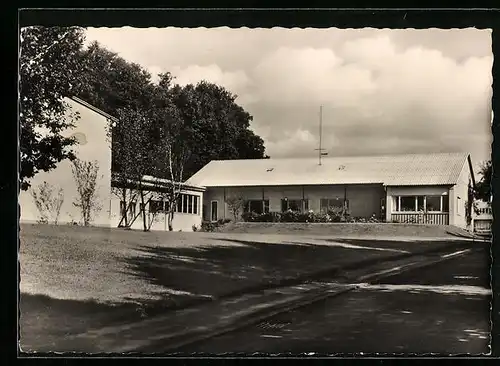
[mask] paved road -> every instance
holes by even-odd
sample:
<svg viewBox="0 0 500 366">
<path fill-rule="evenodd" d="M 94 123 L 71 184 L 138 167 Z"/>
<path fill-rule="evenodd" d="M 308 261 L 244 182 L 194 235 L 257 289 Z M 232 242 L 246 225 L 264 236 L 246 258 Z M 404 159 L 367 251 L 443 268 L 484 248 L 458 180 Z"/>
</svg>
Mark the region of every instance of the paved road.
<svg viewBox="0 0 500 366">
<path fill-rule="evenodd" d="M 288 313 L 277 316 L 264 323 L 185 347 L 179 351 L 185 353 L 199 352 L 212 354 L 231 353 L 308 353 L 312 352 L 324 354 L 351 353 L 379 354 L 384 353 L 425 354 L 480 354 L 489 352 L 489 320 L 490 297 L 488 293 L 489 283 L 489 251 L 484 251 L 452 259 L 437 265 L 389 278 L 373 286 L 363 286 L 358 290 L 322 301 Z"/>
</svg>

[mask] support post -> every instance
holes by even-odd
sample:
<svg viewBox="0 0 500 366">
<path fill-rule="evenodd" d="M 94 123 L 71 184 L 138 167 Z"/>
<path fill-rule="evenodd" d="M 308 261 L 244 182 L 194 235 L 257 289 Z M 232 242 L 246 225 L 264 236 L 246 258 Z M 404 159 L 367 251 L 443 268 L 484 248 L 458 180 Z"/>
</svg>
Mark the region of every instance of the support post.
<svg viewBox="0 0 500 366">
<path fill-rule="evenodd" d="M 223 206 L 223 219 L 226 219 L 226 187 L 224 187 L 223 190 L 223 201 L 224 199 Z"/>
</svg>

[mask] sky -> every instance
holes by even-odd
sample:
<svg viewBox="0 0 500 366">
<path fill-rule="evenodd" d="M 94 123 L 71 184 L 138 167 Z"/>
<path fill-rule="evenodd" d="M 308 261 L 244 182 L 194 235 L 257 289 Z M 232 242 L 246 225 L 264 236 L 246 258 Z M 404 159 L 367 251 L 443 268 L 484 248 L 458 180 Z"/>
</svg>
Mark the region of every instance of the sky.
<svg viewBox="0 0 500 366">
<path fill-rule="evenodd" d="M 424 30 L 356 29 L 305 29 L 191 28 L 88 28 L 87 42 L 96 41 L 127 60 L 141 65 L 152 73 L 154 81 L 161 72 L 171 72 L 175 78 L 173 82 L 183 85 L 204 80 L 222 85 L 238 96 L 236 102 L 254 117 L 250 127 L 264 139 L 266 151 L 272 158 L 318 156 L 320 109 L 322 105 L 322 146 L 330 156 L 343 156 L 438 152 L 469 152 L 475 165 L 489 158 L 491 153 L 491 126 L 492 66 L 491 31 L 470 28 L 449 30 L 429 29 Z"/>
</svg>

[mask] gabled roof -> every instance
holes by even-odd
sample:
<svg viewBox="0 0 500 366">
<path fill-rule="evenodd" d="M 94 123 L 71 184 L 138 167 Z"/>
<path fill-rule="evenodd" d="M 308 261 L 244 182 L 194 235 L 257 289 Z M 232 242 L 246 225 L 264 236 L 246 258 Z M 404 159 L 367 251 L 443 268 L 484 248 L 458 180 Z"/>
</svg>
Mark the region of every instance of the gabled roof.
<svg viewBox="0 0 500 366">
<path fill-rule="evenodd" d="M 318 158 L 255 159 L 251 160 L 216 160 L 209 163 L 189 179 L 187 183 L 197 186 L 214 187 L 304 185 L 347 184 L 364 184 L 377 183 L 389 186 L 453 185 L 458 182 L 461 171 L 470 160 L 469 153 L 432 153 L 426 154 L 343 157 L 334 157 L 322 158 L 322 165 L 318 165 Z"/>
</svg>

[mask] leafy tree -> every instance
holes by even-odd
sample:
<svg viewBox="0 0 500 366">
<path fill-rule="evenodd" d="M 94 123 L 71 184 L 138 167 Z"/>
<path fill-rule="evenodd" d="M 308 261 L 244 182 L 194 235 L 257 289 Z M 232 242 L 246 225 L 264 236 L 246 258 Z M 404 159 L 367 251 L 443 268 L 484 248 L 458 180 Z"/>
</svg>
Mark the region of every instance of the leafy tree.
<svg viewBox="0 0 500 366">
<path fill-rule="evenodd" d="M 20 112 L 19 116 L 20 128 L 20 185 L 22 190 L 28 190 L 30 180 L 40 171 L 48 171 L 56 167 L 57 163 L 68 158 L 75 158 L 70 147 L 76 143 L 74 139 L 65 137 L 60 133 L 67 128 L 71 128 L 79 116 L 75 113 L 71 113 L 70 105 L 64 102 L 64 97 L 73 95 L 75 88 L 81 81 L 81 65 L 77 57 L 83 44 L 84 38 L 84 29 L 79 27 L 62 28 L 58 27 L 30 27 L 21 29 L 21 48 L 19 66 L 19 74 Z"/>
<path fill-rule="evenodd" d="M 480 164 L 479 175 L 481 176 L 480 180 L 476 182 L 474 193 L 475 198 L 488 202 L 489 202 L 492 194 L 491 188 L 492 174 L 492 166 L 491 161 L 487 161 Z"/>
<path fill-rule="evenodd" d="M 64 201 L 64 192 L 61 187 L 55 194 L 55 187 L 45 181 L 30 191 L 35 204 L 39 212 L 39 223 L 47 223 L 52 222 L 56 225 L 58 224 L 58 220 L 60 213 L 61 208 Z"/>
<path fill-rule="evenodd" d="M 162 162 L 158 176 L 163 176 L 167 178 L 167 181 L 163 183 L 167 200 L 165 209 L 167 216 L 167 220 L 169 231 L 173 231 L 173 223 L 175 210 L 175 206 L 180 198 L 182 184 L 185 180 L 185 168 L 192 156 L 192 151 L 188 139 L 191 132 L 186 122 L 180 117 L 180 113 L 176 106 L 169 102 L 164 100 L 164 105 L 157 105 L 155 123 L 158 128 L 158 144 L 160 155 L 159 161 Z"/>
<path fill-rule="evenodd" d="M 127 61 L 121 57 L 103 47 L 95 41 L 79 54 L 86 81 L 78 86 L 78 93 L 79 97 L 114 117 L 119 117 L 121 112 L 129 110 L 138 111 L 147 111 L 151 109 L 155 93 L 155 87 L 152 83 L 150 73 L 141 66 Z M 120 153 L 115 151 L 125 144 L 120 140 L 127 131 L 120 132 L 128 127 L 122 127 L 120 121 L 114 126 L 111 142 L 112 154 L 112 171 L 117 172 L 121 170 L 119 157 Z"/>
<path fill-rule="evenodd" d="M 239 218 L 240 214 L 244 207 L 245 202 L 243 198 L 239 196 L 231 196 L 227 198 L 226 197 L 226 202 L 230 211 L 232 214 L 235 221 Z"/>
<path fill-rule="evenodd" d="M 80 209 L 84 226 L 89 226 L 93 219 L 95 214 L 102 208 L 99 204 L 97 190 L 97 182 L 99 167 L 98 161 L 83 161 L 77 158 L 73 160 L 72 173 L 76 184 L 78 196 L 77 196 L 72 204 Z"/>
<path fill-rule="evenodd" d="M 117 117 L 119 110 L 128 108 L 133 109 L 145 109 L 149 108 L 151 99 L 154 91 L 154 86 L 151 82 L 151 74 L 141 66 L 135 63 L 130 63 L 115 53 L 110 51 L 103 47 L 98 42 L 93 42 L 86 49 L 82 50 L 79 57 L 85 77 L 85 82 L 78 86 L 78 96 L 91 104 L 111 115 Z"/>
<path fill-rule="evenodd" d="M 180 117 L 186 125 L 186 143 L 190 145 L 191 157 L 185 168 L 185 175 L 187 179 L 213 159 L 261 158 L 265 157 L 262 139 L 254 134 L 249 128 L 252 116 L 235 102 L 236 96 L 224 88 L 215 84 L 202 81 L 195 86 L 190 84 L 183 87 L 176 85 L 169 90 L 170 97 L 180 113 Z"/>
<path fill-rule="evenodd" d="M 115 140 L 113 147 L 113 153 L 120 168 L 118 171 L 113 172 L 113 180 L 119 195 L 121 190 L 121 195 L 125 202 L 127 190 L 130 190 L 128 202 L 126 208 L 122 213 L 119 226 L 130 227 L 140 215 L 142 215 L 144 231 L 149 231 L 156 211 L 151 213 L 148 225 L 146 209 L 153 199 L 155 191 L 160 191 L 165 188 L 163 181 L 155 178 L 162 178 L 166 176 L 165 170 L 166 164 L 161 162 L 165 162 L 168 142 L 174 140 L 182 142 L 178 135 L 165 135 L 165 130 L 161 128 L 162 117 L 155 108 L 147 111 L 130 109 L 126 108 L 118 111 L 118 124 L 110 129 L 109 133 Z M 139 212 L 128 221 L 126 214 L 137 199 L 141 202 Z M 165 118 L 169 118 L 168 114 Z"/>
</svg>

